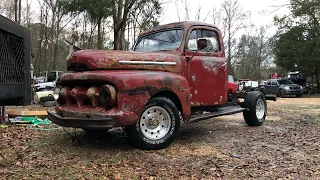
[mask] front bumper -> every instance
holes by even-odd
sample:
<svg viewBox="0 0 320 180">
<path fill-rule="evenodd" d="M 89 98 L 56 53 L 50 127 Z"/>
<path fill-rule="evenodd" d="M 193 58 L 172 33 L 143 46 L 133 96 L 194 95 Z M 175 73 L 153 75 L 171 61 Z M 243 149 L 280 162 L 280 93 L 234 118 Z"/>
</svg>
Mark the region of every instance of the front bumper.
<svg viewBox="0 0 320 180">
<path fill-rule="evenodd" d="M 49 120 L 58 125 L 66 127 L 82 128 L 91 129 L 109 129 L 115 127 L 123 127 L 128 126 L 134 124 L 138 120 L 138 116 L 132 112 L 119 110 L 117 109 L 112 109 L 108 110 L 96 108 L 88 108 L 84 107 L 80 109 L 72 106 L 64 106 L 62 107 L 58 106 L 47 110 Z"/>
<path fill-rule="evenodd" d="M 303 90 L 286 90 L 285 93 L 285 95 L 299 95 L 304 93 Z"/>
<path fill-rule="evenodd" d="M 61 126 L 68 127 L 80 128 L 95 129 L 108 129 L 114 127 L 115 127 L 115 122 L 114 118 L 110 117 L 90 118 L 67 117 L 63 117 L 54 112 L 52 107 L 51 109 L 47 110 L 48 115 L 48 119 L 52 121 L 54 123 Z"/>
</svg>

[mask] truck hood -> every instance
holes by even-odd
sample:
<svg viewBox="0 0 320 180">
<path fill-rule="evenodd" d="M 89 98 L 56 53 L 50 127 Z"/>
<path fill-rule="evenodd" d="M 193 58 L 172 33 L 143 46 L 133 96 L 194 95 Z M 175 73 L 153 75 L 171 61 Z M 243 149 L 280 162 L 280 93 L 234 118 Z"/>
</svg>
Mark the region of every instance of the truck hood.
<svg viewBox="0 0 320 180">
<path fill-rule="evenodd" d="M 166 53 L 148 53 L 128 51 L 102 50 L 81 50 L 73 53 L 73 54 L 67 63 L 68 65 L 68 71 L 82 71 L 112 69 L 119 69 L 123 70 L 125 69 L 154 70 L 171 72 L 176 73 L 180 73 L 181 69 L 181 63 L 179 55 L 172 54 Z"/>
</svg>

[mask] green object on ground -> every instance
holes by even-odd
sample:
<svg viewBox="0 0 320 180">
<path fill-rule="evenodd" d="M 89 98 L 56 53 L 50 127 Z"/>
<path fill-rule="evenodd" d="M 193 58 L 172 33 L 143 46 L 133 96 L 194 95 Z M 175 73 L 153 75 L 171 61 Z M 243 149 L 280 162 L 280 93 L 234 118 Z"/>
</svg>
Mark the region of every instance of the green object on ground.
<svg viewBox="0 0 320 180">
<path fill-rule="evenodd" d="M 2 124 L 1 123 L 0 128 L 7 128 L 9 126 L 7 125 Z"/>
<path fill-rule="evenodd" d="M 22 121 L 27 121 L 33 123 L 30 126 L 31 129 L 38 130 L 54 130 L 61 129 L 63 128 L 59 126 L 55 124 L 54 124 L 48 119 L 47 118 L 43 120 L 42 119 L 37 117 L 38 116 L 33 116 L 35 117 L 22 117 Z"/>
</svg>

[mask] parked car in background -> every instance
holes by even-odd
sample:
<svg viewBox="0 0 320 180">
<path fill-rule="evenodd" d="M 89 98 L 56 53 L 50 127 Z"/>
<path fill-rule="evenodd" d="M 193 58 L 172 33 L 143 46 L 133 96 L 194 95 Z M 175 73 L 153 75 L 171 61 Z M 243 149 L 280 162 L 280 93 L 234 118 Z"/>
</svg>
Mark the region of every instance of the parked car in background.
<svg viewBox="0 0 320 180">
<path fill-rule="evenodd" d="M 228 90 L 229 94 L 235 94 L 236 93 L 238 89 L 238 85 L 236 84 L 232 75 L 228 75 Z"/>
<path fill-rule="evenodd" d="M 228 85 L 227 83 L 228 89 L 228 101 L 231 102 L 235 99 L 234 96 L 238 91 L 238 84 L 236 84 L 232 75 L 228 75 Z"/>
<path fill-rule="evenodd" d="M 253 81 L 249 79 L 239 79 L 237 85 L 238 83 L 238 89 L 239 91 L 243 91 L 247 92 L 257 90 L 259 82 L 257 81 Z"/>
<path fill-rule="evenodd" d="M 304 95 L 303 87 L 297 84 L 292 83 L 289 79 L 285 78 L 281 79 L 269 79 L 265 85 L 261 85 L 259 86 L 259 90 L 265 94 L 276 94 L 280 97 L 284 97 L 287 95 L 295 95 L 298 97 L 302 97 L 303 93 Z"/>
<path fill-rule="evenodd" d="M 65 74 L 61 71 L 50 71 L 52 72 L 47 72 L 45 75 L 45 81 L 41 83 L 37 83 L 35 86 L 35 91 L 37 92 L 41 91 L 46 90 L 49 88 L 53 89 L 55 86 L 55 84 L 58 78 L 59 77 L 63 74 Z"/>
</svg>

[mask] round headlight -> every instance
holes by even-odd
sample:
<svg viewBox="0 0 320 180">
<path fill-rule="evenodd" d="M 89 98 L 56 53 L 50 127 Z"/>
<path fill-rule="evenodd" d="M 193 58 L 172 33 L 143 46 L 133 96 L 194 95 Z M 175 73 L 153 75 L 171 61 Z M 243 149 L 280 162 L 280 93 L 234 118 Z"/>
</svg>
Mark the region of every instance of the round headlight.
<svg viewBox="0 0 320 180">
<path fill-rule="evenodd" d="M 100 94 L 99 97 L 100 101 L 102 105 L 107 105 L 109 101 L 109 94 L 108 90 L 104 89 L 106 88 L 101 88 Z"/>
<path fill-rule="evenodd" d="M 99 96 L 100 101 L 102 105 L 108 105 L 110 106 L 115 104 L 116 102 L 116 95 L 117 97 L 116 91 L 114 87 L 110 85 L 103 85 L 101 88 Z"/>
</svg>

